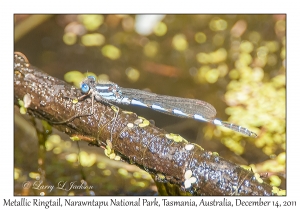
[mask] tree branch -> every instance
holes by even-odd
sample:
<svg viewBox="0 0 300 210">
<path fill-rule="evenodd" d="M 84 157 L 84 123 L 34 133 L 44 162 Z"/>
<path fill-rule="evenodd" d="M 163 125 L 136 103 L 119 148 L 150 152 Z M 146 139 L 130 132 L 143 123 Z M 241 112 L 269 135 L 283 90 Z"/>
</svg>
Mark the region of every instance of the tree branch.
<svg viewBox="0 0 300 210">
<path fill-rule="evenodd" d="M 95 101 L 93 115 L 88 115 L 91 111 L 91 98 L 87 98 L 76 103 L 70 98 L 82 96 L 81 92 L 68 84 L 41 71 L 30 65 L 26 57 L 20 53 L 15 53 L 14 58 L 14 101 L 15 105 L 20 106 L 19 100 L 23 100 L 28 113 L 36 117 L 47 121 L 60 131 L 64 132 L 73 137 L 73 141 L 79 139 L 94 144 L 106 147 L 108 156 L 112 158 L 116 155 L 121 157 L 121 159 L 131 164 L 135 164 L 155 176 L 156 181 L 166 183 L 170 183 L 180 188 L 183 192 L 187 192 L 193 195 L 277 195 L 271 191 L 273 187 L 265 183 L 256 174 L 226 160 L 214 153 L 204 150 L 198 145 L 189 143 L 178 135 L 170 134 L 163 130 L 151 124 L 145 119 L 138 116 L 134 113 L 124 111 L 116 107 L 112 107 Z M 64 123 L 56 124 L 64 121 Z"/>
</svg>

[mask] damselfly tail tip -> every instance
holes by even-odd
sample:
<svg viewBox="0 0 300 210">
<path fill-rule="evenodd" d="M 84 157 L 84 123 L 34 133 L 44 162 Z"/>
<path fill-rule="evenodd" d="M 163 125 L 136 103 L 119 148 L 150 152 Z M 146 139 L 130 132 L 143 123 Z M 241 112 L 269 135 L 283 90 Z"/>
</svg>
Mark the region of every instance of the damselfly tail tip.
<svg viewBox="0 0 300 210">
<path fill-rule="evenodd" d="M 251 131 L 249 136 L 255 138 L 259 137 L 258 136 L 256 133 L 252 132 Z"/>
</svg>

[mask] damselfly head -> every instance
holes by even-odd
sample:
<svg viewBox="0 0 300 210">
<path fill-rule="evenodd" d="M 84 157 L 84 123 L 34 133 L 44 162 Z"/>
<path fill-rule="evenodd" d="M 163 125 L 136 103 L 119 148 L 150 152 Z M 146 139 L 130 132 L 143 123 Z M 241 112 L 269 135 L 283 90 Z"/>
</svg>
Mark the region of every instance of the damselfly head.
<svg viewBox="0 0 300 210">
<path fill-rule="evenodd" d="M 82 92 L 83 93 L 85 94 L 89 92 L 91 88 L 92 89 L 95 86 L 96 82 L 96 78 L 97 77 L 93 76 L 89 75 L 91 76 L 87 76 L 87 78 L 81 82 L 80 88 Z"/>
</svg>

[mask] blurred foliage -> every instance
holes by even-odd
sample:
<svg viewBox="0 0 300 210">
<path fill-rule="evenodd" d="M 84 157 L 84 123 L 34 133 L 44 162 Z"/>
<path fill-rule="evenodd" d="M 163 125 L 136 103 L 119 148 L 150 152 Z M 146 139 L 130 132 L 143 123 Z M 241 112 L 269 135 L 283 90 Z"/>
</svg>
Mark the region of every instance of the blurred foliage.
<svg viewBox="0 0 300 210">
<path fill-rule="evenodd" d="M 147 15 L 114 15 L 58 15 L 45 18 L 33 15 L 15 15 L 16 28 L 32 28 L 27 33 L 16 31 L 15 51 L 23 52 L 29 59 L 32 64 L 55 76 L 62 78 L 78 87 L 83 78 L 91 74 L 102 80 L 110 80 L 124 87 L 151 90 L 155 93 L 190 98 L 196 98 L 211 103 L 218 112 L 218 118 L 246 127 L 258 134 L 256 139 L 247 138 L 228 129 L 203 123 L 195 122 L 197 126 L 189 126 L 188 122 L 175 125 L 185 120 L 171 117 L 143 110 L 141 115 L 156 119 L 157 125 L 161 127 L 174 123 L 174 127 L 168 127 L 172 132 L 187 136 L 190 141 L 199 135 L 195 142 L 207 149 L 219 152 L 223 156 L 236 162 L 246 164 L 253 163 L 252 168 L 259 173 L 266 172 L 272 175 L 268 182 L 285 189 L 285 181 L 278 181 L 277 177 L 282 178 L 285 173 L 286 128 L 286 28 L 285 15 L 168 15 L 152 16 L 147 19 Z M 85 168 L 96 164 L 97 160 L 93 153 L 79 153 Z M 75 153 L 64 156 L 66 161 L 73 164 L 78 155 Z M 60 149 L 52 150 L 54 154 L 60 154 Z M 122 171 L 114 174 L 124 175 L 126 172 Z M 106 176 L 110 173 L 108 169 L 104 169 Z M 35 27 L 30 27 L 30 19 Z M 235 160 L 233 156 L 238 156 L 240 160 Z M 102 174 L 97 171 L 97 175 Z"/>
<path fill-rule="evenodd" d="M 24 123 L 18 114 L 15 119 L 17 122 L 16 130 L 15 145 L 19 145 L 15 149 L 15 166 L 14 170 L 15 188 L 15 195 L 143 195 L 141 194 L 154 195 L 156 192 L 156 187 L 150 175 L 146 172 L 133 165 L 111 160 L 105 157 L 103 150 L 96 148 L 89 148 L 86 144 L 82 143 L 79 150 L 74 142 L 67 140 L 63 140 L 60 135 L 54 134 L 45 139 L 46 140 L 44 145 L 46 152 L 40 149 L 36 140 L 35 128 L 31 125 L 22 128 L 19 124 Z"/>
</svg>

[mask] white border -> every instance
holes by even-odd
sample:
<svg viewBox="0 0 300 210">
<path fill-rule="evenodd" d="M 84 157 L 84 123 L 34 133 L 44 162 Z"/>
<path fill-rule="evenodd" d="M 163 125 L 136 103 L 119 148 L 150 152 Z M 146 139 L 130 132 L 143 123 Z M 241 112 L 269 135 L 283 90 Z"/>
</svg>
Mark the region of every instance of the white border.
<svg viewBox="0 0 300 210">
<path fill-rule="evenodd" d="M 102 13 L 164 13 L 233 13 L 287 13 L 287 67 L 288 71 L 287 78 L 287 121 L 287 152 L 288 160 L 287 183 L 287 190 L 288 196 L 280 198 L 269 198 L 266 200 L 299 200 L 297 194 L 299 183 L 296 178 L 299 174 L 299 155 L 298 122 L 300 115 L 298 110 L 300 106 L 299 91 L 299 47 L 299 14 L 297 1 L 282 1 L 258 0 L 246 1 L 236 0 L 226 1 L 222 0 L 208 1 L 193 1 L 189 0 L 181 1 L 176 0 L 170 1 L 155 0 L 147 1 L 136 0 L 102 1 L 101 0 L 95 1 L 37 1 L 27 0 L 25 1 L 16 0 L 12 1 L 1 1 L 1 31 L 0 35 L 1 47 L 0 53 L 1 67 L 1 85 L 2 89 L 1 94 L 2 102 L 0 103 L 1 129 L 1 156 L 0 161 L 2 182 L 0 186 L 1 192 L 0 205 L 3 206 L 3 197 L 14 199 L 13 194 L 13 106 L 13 70 L 12 66 L 13 62 L 13 13 L 20 13 Z M 91 199 L 91 197 L 71 197 L 75 200 L 82 200 Z M 125 209 L 132 209 L 132 207 L 122 207 Z M 177 197 L 173 200 L 179 200 L 182 198 Z M 252 200 L 255 198 L 243 198 Z M 2 210 L 8 207 L 1 207 Z M 202 199 L 199 197 L 193 199 Z"/>
</svg>

